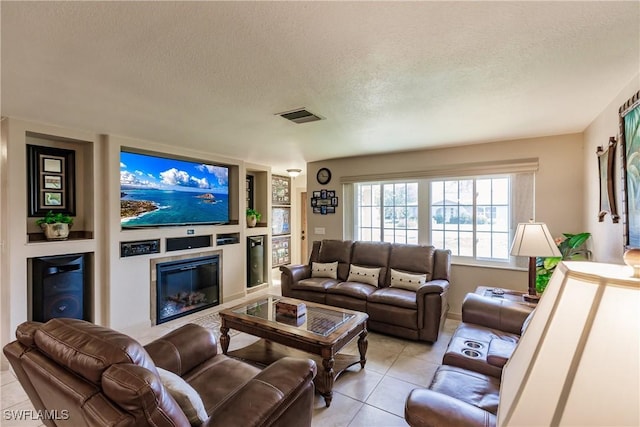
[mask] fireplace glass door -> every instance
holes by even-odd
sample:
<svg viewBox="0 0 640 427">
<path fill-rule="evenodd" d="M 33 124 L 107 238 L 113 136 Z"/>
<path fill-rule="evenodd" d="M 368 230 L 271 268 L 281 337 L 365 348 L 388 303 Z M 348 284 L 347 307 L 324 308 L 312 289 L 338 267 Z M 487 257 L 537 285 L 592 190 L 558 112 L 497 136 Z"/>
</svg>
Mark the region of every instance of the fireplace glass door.
<svg viewBox="0 0 640 427">
<path fill-rule="evenodd" d="M 218 256 L 205 257 L 157 264 L 157 302 L 156 306 L 157 312 L 157 325 L 200 310 L 218 305 L 220 293 L 219 260 Z"/>
</svg>

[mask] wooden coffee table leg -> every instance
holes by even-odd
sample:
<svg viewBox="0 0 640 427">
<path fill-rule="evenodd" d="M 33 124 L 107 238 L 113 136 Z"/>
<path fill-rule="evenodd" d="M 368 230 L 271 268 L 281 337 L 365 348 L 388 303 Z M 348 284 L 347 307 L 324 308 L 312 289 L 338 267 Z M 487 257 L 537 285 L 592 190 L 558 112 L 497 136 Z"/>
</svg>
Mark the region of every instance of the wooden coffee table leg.
<svg viewBox="0 0 640 427">
<path fill-rule="evenodd" d="M 368 344 L 367 335 L 368 333 L 366 329 L 359 335 L 358 343 L 358 347 L 360 356 L 360 360 L 361 368 L 364 368 L 366 363 L 366 353 L 368 348 Z"/>
<path fill-rule="evenodd" d="M 329 357 L 327 358 L 323 358 L 322 362 L 323 366 L 323 371 L 319 373 L 322 377 L 322 382 L 324 385 L 324 389 L 321 393 L 325 400 L 326 407 L 329 407 L 331 403 L 333 395 L 334 375 L 334 357 Z"/>
<path fill-rule="evenodd" d="M 221 326 L 220 329 L 221 334 L 220 339 L 221 346 L 222 348 L 223 354 L 227 355 L 228 350 L 230 341 L 230 337 L 228 333 L 230 329 L 224 326 Z"/>
</svg>

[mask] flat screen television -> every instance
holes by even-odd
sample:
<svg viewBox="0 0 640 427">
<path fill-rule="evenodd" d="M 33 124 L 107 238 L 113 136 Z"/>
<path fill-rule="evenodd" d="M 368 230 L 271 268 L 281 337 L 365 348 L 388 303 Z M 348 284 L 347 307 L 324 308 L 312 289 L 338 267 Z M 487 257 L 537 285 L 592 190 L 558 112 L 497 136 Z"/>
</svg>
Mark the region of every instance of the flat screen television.
<svg viewBox="0 0 640 427">
<path fill-rule="evenodd" d="M 229 170 L 227 166 L 210 164 L 157 155 L 143 154 L 122 150 L 120 154 L 120 183 L 121 227 L 125 229 L 167 226 L 218 224 L 229 223 Z"/>
</svg>

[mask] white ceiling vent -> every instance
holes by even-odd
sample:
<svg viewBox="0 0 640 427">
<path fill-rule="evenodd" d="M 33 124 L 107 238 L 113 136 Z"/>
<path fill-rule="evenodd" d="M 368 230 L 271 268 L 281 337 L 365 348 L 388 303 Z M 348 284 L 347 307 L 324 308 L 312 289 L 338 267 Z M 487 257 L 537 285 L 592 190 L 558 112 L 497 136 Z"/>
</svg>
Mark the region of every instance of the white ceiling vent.
<svg viewBox="0 0 640 427">
<path fill-rule="evenodd" d="M 287 112 L 277 114 L 286 119 L 298 124 L 316 121 L 322 120 L 322 118 L 310 112 L 303 108 Z"/>
</svg>

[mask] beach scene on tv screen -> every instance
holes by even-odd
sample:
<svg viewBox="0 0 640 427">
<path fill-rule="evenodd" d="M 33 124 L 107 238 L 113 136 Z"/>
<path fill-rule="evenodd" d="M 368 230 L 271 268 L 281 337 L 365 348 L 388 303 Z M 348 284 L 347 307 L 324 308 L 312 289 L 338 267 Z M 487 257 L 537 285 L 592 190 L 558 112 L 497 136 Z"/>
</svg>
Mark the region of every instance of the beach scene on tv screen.
<svg viewBox="0 0 640 427">
<path fill-rule="evenodd" d="M 228 188 L 228 168 L 207 164 L 133 153 L 122 151 L 120 159 L 121 215 L 121 227 L 135 227 L 190 224 L 226 223 L 229 219 Z"/>
</svg>

